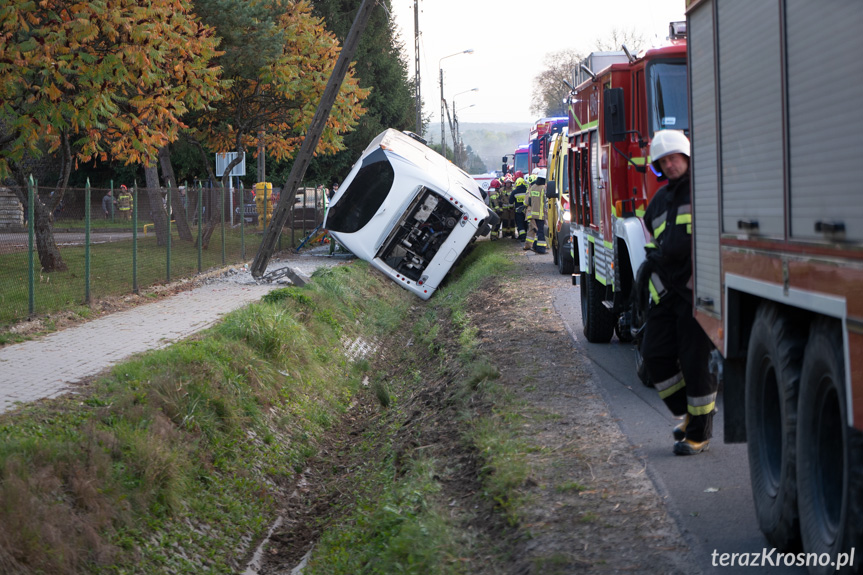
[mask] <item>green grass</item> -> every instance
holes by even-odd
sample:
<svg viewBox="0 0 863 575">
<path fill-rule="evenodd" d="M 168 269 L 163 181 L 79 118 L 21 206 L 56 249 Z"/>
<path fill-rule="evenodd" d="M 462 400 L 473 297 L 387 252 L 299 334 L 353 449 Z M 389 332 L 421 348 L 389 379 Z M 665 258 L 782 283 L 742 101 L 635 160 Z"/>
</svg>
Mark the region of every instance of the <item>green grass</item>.
<svg viewBox="0 0 863 575">
<path fill-rule="evenodd" d="M 467 301 L 491 277 L 504 278 L 513 264 L 496 245 L 484 241 L 469 254 L 434 298 L 424 303 L 361 263 L 317 271 L 309 285 L 275 290 L 261 302 L 229 314 L 224 321 L 195 338 L 123 363 L 80 395 L 40 402 L 0 417 L 0 541 L 0 568 L 27 575 L 41 573 L 69 574 L 236 573 L 251 544 L 261 538 L 278 513 L 276 504 L 317 451 L 317 440 L 341 418 L 358 393 L 372 393 L 381 409 L 380 427 L 355 447 L 363 463 L 351 472 L 354 488 L 339 523 L 326 527 L 306 571 L 311 574 L 388 573 L 468 574 L 473 559 L 470 537 L 450 515 L 449 501 L 441 499 L 441 463 L 416 450 L 404 450 L 403 425 L 407 400 L 433 377 L 455 378 L 455 392 L 447 400 L 460 415 L 454 419 L 480 458 L 482 494 L 498 508 L 504 521 L 516 526 L 523 500 L 520 491 L 530 473 L 526 458 L 531 449 L 518 438 L 518 407 L 496 382 L 501 373 L 481 351 Z M 390 350 L 388 362 L 402 368 L 395 377 L 383 377 L 372 360 L 349 362 L 342 352 L 341 338 L 377 338 L 401 330 L 412 335 L 417 345 Z M 441 362 L 436 374 L 417 368 L 412 353 Z M 473 412 L 479 401 L 492 407 L 484 416 Z M 371 390 L 362 386 L 364 376 L 370 379 Z M 443 357 L 456 344 L 456 356 Z"/>
<path fill-rule="evenodd" d="M 357 390 L 367 364 L 350 364 L 340 350 L 340 331 L 352 336 L 379 330 L 380 318 L 368 314 L 378 306 L 372 300 L 384 295 L 393 309 L 406 311 L 412 296 L 360 265 L 328 270 L 331 282 L 313 282 L 303 289 L 288 288 L 287 295 L 238 310 L 195 340 L 182 342 L 118 365 L 83 394 L 33 404 L 0 417 L 0 537 L 5 543 L 0 555 L 0 569 L 24 574 L 133 573 L 233 573 L 247 550 L 248 537 L 261 538 L 277 513 L 274 500 L 315 451 L 315 439 L 341 417 Z M 324 320 L 309 310 L 329 310 Z M 333 292 L 326 286 L 339 285 L 350 289 Z"/>
</svg>

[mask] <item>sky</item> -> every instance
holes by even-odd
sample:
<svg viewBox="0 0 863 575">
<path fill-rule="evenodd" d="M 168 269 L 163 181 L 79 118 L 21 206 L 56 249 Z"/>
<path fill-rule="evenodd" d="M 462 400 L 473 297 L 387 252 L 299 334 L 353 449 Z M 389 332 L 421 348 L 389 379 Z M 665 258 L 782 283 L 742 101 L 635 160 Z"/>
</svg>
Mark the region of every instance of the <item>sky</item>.
<svg viewBox="0 0 863 575">
<path fill-rule="evenodd" d="M 451 106 L 454 100 L 460 122 L 533 122 L 539 117 L 530 112 L 531 93 L 534 88 L 533 79 L 542 69 L 546 54 L 569 48 L 587 54 L 594 50 L 597 39 L 610 39 L 612 30 L 642 34 L 648 46 L 663 43 L 668 35 L 668 22 L 685 19 L 685 0 L 473 0 L 417 0 L 419 7 L 421 96 L 424 102 L 423 115 L 432 114 L 431 124 L 438 125 L 441 107 L 440 68 L 444 71 L 444 97 Z M 403 43 L 410 78 L 415 74 L 414 35 L 414 0 L 392 0 L 393 18 Z M 472 48 L 473 54 L 462 53 Z"/>
</svg>

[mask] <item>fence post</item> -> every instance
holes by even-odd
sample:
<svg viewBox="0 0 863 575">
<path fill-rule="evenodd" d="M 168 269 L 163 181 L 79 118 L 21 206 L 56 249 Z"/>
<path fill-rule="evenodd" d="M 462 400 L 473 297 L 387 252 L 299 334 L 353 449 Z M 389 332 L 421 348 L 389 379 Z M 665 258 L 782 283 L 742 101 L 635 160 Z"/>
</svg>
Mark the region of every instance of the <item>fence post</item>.
<svg viewBox="0 0 863 575">
<path fill-rule="evenodd" d="M 90 284 L 91 258 L 90 240 L 91 222 L 91 207 L 90 203 L 91 197 L 91 189 L 89 179 L 87 177 L 85 188 L 85 204 L 84 208 L 85 230 L 85 260 L 84 279 L 85 287 L 84 302 L 89 305 L 91 301 L 91 288 Z"/>
<path fill-rule="evenodd" d="M 171 257 L 172 253 L 171 250 L 172 246 L 171 229 L 171 184 L 170 180 L 167 180 L 166 210 L 167 228 L 167 245 L 166 243 L 167 251 L 166 274 L 166 282 L 170 283 L 171 279 Z"/>
<path fill-rule="evenodd" d="M 225 210 L 225 188 L 222 182 L 220 183 L 221 199 L 220 205 L 221 225 L 221 247 L 222 265 L 224 266 L 226 262 L 226 249 Z"/>
<path fill-rule="evenodd" d="M 139 292 L 137 277 L 137 223 L 138 193 L 137 182 L 135 179 L 133 187 L 132 208 L 132 283 L 132 289 L 133 293 L 138 294 Z"/>
<path fill-rule="evenodd" d="M 202 273 L 202 236 L 203 198 L 203 187 L 200 181 L 198 183 L 198 203 L 197 210 L 198 214 L 197 221 L 198 226 L 197 251 L 197 256 L 198 274 Z"/>
<path fill-rule="evenodd" d="M 113 178 L 110 182 L 111 197 L 112 201 L 111 200 L 110 207 L 111 222 L 113 225 L 114 221 L 114 212 L 115 208 L 114 207 L 116 198 L 113 193 L 114 188 L 113 187 Z"/>
<path fill-rule="evenodd" d="M 28 315 L 33 316 L 35 309 L 35 294 L 34 253 L 34 233 L 35 229 L 34 222 L 34 202 L 36 197 L 34 180 L 31 173 L 28 184 L 28 285 Z"/>
<path fill-rule="evenodd" d="M 242 183 L 240 181 L 239 203 L 240 224 L 241 240 L 241 260 L 246 260 L 245 249 L 244 225 L 245 215 L 245 209 L 244 192 L 242 187 Z"/>
</svg>

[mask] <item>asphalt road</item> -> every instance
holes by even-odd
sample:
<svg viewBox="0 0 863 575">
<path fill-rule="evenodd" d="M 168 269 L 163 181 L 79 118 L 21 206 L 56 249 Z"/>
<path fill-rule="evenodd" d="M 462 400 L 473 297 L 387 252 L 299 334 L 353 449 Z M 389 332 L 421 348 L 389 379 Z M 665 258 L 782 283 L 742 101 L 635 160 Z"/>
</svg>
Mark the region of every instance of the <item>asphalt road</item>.
<svg viewBox="0 0 863 575">
<path fill-rule="evenodd" d="M 547 274 L 555 308 L 564 322 L 578 349 L 591 359 L 597 381 L 606 401 L 622 430 L 646 461 L 648 473 L 698 560 L 700 570 L 706 574 L 806 574 L 806 568 L 780 565 L 735 567 L 719 565 L 723 553 L 753 553 L 762 556 L 765 552 L 775 563 L 777 551 L 773 551 L 757 526 L 751 492 L 746 444 L 724 444 L 722 425 L 722 403 L 719 399 L 713 439 L 708 452 L 690 457 L 675 456 L 672 452 L 672 429 L 677 423 L 653 390 L 642 385 L 636 374 L 633 345 L 619 342 L 615 336 L 610 344 L 591 344 L 583 337 L 579 289 L 571 285 L 570 276 L 559 275 L 550 255 L 538 256 L 531 253 L 527 258 L 537 273 Z"/>
</svg>

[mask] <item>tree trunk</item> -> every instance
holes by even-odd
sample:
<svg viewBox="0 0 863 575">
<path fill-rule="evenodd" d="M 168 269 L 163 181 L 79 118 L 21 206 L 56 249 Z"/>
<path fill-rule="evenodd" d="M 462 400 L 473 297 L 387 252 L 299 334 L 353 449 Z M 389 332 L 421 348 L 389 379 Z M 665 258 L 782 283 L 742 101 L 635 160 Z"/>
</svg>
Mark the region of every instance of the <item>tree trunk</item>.
<svg viewBox="0 0 863 575">
<path fill-rule="evenodd" d="M 149 167 L 145 167 L 145 177 L 150 208 L 150 215 L 154 225 L 157 241 L 157 245 L 162 246 L 167 245 L 167 216 L 163 205 L 158 178 L 158 170 L 155 164 Z"/>
<path fill-rule="evenodd" d="M 170 158 L 169 146 L 165 145 L 158 151 L 158 157 L 164 179 L 165 177 L 167 190 L 171 195 L 171 204 L 172 212 L 177 228 L 179 237 L 183 240 L 189 242 L 193 241 L 192 234 L 186 216 L 186 211 L 183 205 L 183 201 L 186 196 L 181 197 L 179 193 L 179 184 L 176 180 Z"/>
<path fill-rule="evenodd" d="M 67 271 L 68 267 L 63 260 L 53 234 L 53 215 L 51 207 L 43 204 L 37 197 L 34 202 L 34 229 L 35 241 L 41 267 L 44 272 Z"/>
<path fill-rule="evenodd" d="M 201 236 L 202 249 L 207 249 L 212 235 L 215 230 L 221 223 L 221 215 L 223 208 L 224 192 L 224 187 L 219 188 L 213 188 L 211 192 L 215 197 L 215 201 L 210 203 L 214 208 L 211 212 Z"/>
</svg>

